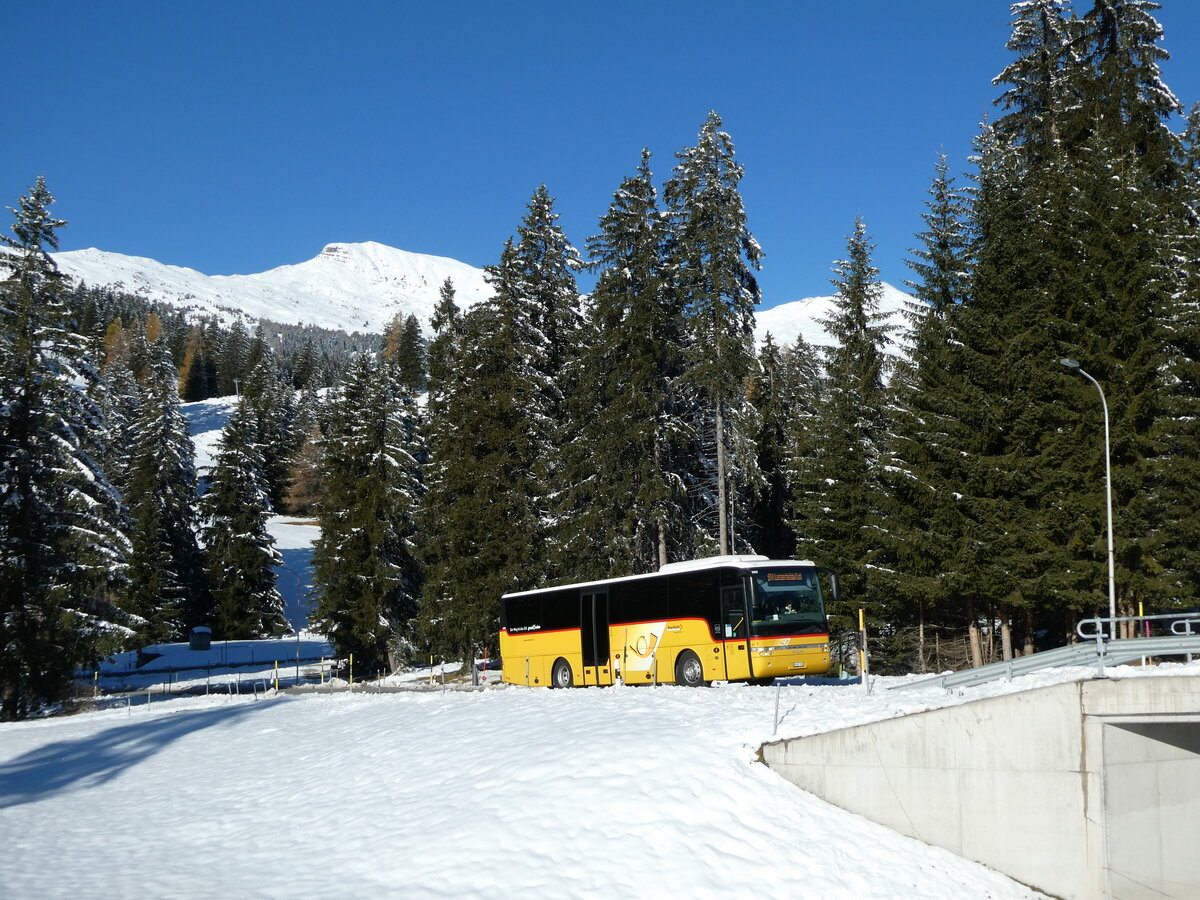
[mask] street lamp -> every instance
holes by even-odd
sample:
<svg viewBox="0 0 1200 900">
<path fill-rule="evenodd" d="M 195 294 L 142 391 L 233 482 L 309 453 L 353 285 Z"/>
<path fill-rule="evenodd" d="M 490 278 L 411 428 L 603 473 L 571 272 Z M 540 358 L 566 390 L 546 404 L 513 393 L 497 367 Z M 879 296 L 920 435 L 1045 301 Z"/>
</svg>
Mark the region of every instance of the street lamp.
<svg viewBox="0 0 1200 900">
<path fill-rule="evenodd" d="M 1107 405 L 1104 393 L 1099 382 L 1082 369 L 1079 361 L 1063 357 L 1059 364 L 1092 383 L 1100 394 L 1104 419 L 1105 465 L 1107 505 L 1107 535 L 1109 606 L 1111 637 L 1116 638 L 1115 570 L 1114 565 L 1113 534 L 1112 491 L 1110 454 L 1109 418 Z"/>
</svg>

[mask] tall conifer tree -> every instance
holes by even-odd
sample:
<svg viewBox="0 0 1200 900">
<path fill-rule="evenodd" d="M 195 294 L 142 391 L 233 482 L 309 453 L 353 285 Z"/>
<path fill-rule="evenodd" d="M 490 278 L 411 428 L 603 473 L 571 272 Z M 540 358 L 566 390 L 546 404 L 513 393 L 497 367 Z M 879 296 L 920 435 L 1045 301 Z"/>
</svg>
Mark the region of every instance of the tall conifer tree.
<svg viewBox="0 0 1200 900">
<path fill-rule="evenodd" d="M 622 182 L 607 213 L 600 219 L 600 233 L 588 239 L 588 251 L 599 273 L 592 296 L 580 367 L 584 373 L 573 398 L 574 438 L 565 442 L 568 470 L 565 550 L 573 563 L 567 577 L 577 579 L 652 572 L 690 545 L 686 493 L 678 469 L 688 430 L 678 413 L 674 386 L 682 367 L 682 321 L 674 293 L 668 288 L 663 257 L 665 230 L 646 150 L 637 173 Z"/>
<path fill-rule="evenodd" d="M 13 236 L 0 235 L 7 252 L 0 256 L 0 468 L 0 721 L 24 717 L 66 696 L 75 667 L 112 651 L 127 632 L 128 617 L 112 604 L 110 590 L 120 579 L 129 547 L 119 520 L 117 497 L 96 461 L 95 443 L 106 427 L 101 412 L 85 388 L 95 377 L 81 337 L 75 333 L 61 297 L 62 283 L 49 251 L 57 248 L 57 230 L 66 223 L 50 215 L 51 195 L 40 177 L 14 211 Z"/>
<path fill-rule="evenodd" d="M 754 367 L 753 313 L 762 296 L 754 273 L 759 267 L 763 252 L 747 227 L 746 215 L 739 187 L 744 168 L 735 160 L 732 139 L 721 128 L 721 118 L 711 111 L 699 134 L 697 145 L 677 153 L 678 163 L 664 193 L 671 224 L 669 256 L 672 278 L 689 330 L 689 355 L 686 376 L 698 393 L 701 415 L 697 433 L 711 435 L 714 459 L 713 488 L 717 517 L 717 544 L 721 553 L 731 552 L 734 542 L 729 516 L 734 507 L 732 474 L 738 464 L 730 457 L 739 441 L 735 430 L 739 414 L 745 412 L 744 380 Z"/>
<path fill-rule="evenodd" d="M 257 444 L 257 422 L 246 400 L 242 400 L 224 427 L 208 490 L 200 502 L 205 563 L 214 611 L 214 636 L 228 640 L 256 639 L 277 636 L 289 628 L 284 616 L 283 601 L 276 586 L 276 568 L 283 562 L 265 525 L 273 510 L 267 493 L 262 454 Z"/>
<path fill-rule="evenodd" d="M 872 245 L 860 218 L 847 242 L 847 257 L 835 265 L 836 308 L 823 323 L 837 343 L 826 353 L 826 391 L 818 426 L 824 441 L 811 457 L 798 462 L 796 477 L 795 527 L 800 555 L 819 559 L 841 573 L 849 595 L 868 605 L 875 616 L 881 612 L 882 594 L 880 581 L 868 573 L 889 563 L 881 537 L 886 491 L 884 472 L 888 451 L 888 394 L 884 379 L 889 328 L 878 308 L 882 287 L 871 259 Z M 848 627 L 847 610 L 833 610 L 836 625 Z"/>
<path fill-rule="evenodd" d="M 420 466 L 422 453 L 416 426 L 416 408 L 412 397 L 400 387 L 394 368 L 362 355 L 352 366 L 332 409 L 328 432 L 323 442 L 324 492 L 318 507 L 321 533 L 314 547 L 314 627 L 328 635 L 340 657 L 354 655 L 357 671 L 393 670 L 410 656 L 420 583 L 413 545 L 415 515 L 421 497 Z"/>
<path fill-rule="evenodd" d="M 151 348 L 153 356 L 140 406 L 130 472 L 127 500 L 132 520 L 129 601 L 131 610 L 143 619 L 138 636 L 148 644 L 182 639 L 191 627 L 211 623 L 211 599 L 206 587 L 197 539 L 196 507 L 198 488 L 192 443 L 178 394 L 178 376 L 164 341 L 158 341 Z"/>
</svg>

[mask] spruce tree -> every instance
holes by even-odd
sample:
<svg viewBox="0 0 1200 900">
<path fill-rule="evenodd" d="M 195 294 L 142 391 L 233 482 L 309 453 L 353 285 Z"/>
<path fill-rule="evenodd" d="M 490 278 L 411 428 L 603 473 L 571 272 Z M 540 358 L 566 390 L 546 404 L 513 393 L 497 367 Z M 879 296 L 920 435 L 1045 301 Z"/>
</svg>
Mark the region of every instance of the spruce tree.
<svg viewBox="0 0 1200 900">
<path fill-rule="evenodd" d="M 132 521 L 128 607 L 141 618 L 138 635 L 146 644 L 182 639 L 192 627 L 211 623 L 211 603 L 204 579 L 203 564 L 196 537 L 196 506 L 198 489 L 193 446 L 178 395 L 178 377 L 163 340 L 152 346 L 153 356 L 141 402 L 131 463 L 127 501 Z"/>
<path fill-rule="evenodd" d="M 836 307 L 823 323 L 836 341 L 825 359 L 826 389 L 818 426 L 824 442 L 809 456 L 797 462 L 795 476 L 795 526 L 799 555 L 821 561 L 841 574 L 847 597 L 853 597 L 876 616 L 887 611 L 878 569 L 892 564 L 882 540 L 886 492 L 885 469 L 888 460 L 889 394 L 884 381 L 889 328 L 878 306 L 882 288 L 870 256 L 873 248 L 861 218 L 847 243 L 847 258 L 837 262 L 835 269 Z M 831 627 L 848 628 L 851 624 L 848 608 L 831 609 Z"/>
<path fill-rule="evenodd" d="M 893 641 L 893 653 L 911 652 L 913 667 L 922 672 L 931 656 L 926 639 L 926 625 L 963 625 L 974 616 L 955 608 L 970 597 L 972 575 L 959 555 L 969 533 L 962 460 L 972 441 L 962 418 L 974 401 L 967 392 L 957 319 L 963 305 L 970 300 L 971 243 L 968 197 L 954 185 L 944 153 L 938 160 L 922 220 L 927 228 L 916 235 L 921 245 L 911 251 L 909 265 L 917 279 L 906 282 L 916 298 L 904 312 L 909 323 L 909 353 L 898 364 L 893 381 L 891 460 L 887 470 L 888 526 L 883 537 L 894 560 L 894 574 L 887 587 L 896 599 L 895 633 L 906 641 Z"/>
<path fill-rule="evenodd" d="M 404 316 L 398 313 L 385 330 L 382 357 L 395 367 L 403 387 L 414 394 L 423 391 L 425 387 L 426 355 L 425 343 L 418 320 L 414 314 Z"/>
<path fill-rule="evenodd" d="M 242 321 L 238 319 L 225 333 L 218 349 L 217 368 L 218 387 L 221 396 L 228 396 L 240 393 L 242 382 L 250 370 L 250 338 Z"/>
<path fill-rule="evenodd" d="M 784 559 L 791 557 L 795 548 L 795 536 L 790 524 L 791 485 L 788 471 L 791 451 L 790 440 L 793 410 L 786 377 L 783 350 L 775 344 L 772 334 L 768 333 L 759 351 L 758 370 L 749 380 L 748 399 L 758 413 L 759 427 L 756 437 L 757 463 L 765 482 L 753 505 L 753 532 L 756 549 L 771 558 Z"/>
<path fill-rule="evenodd" d="M 563 562 L 561 524 L 568 511 L 561 506 L 566 474 L 560 449 L 566 429 L 567 385 L 581 376 L 573 359 L 581 325 L 580 300 L 574 274 L 580 267 L 578 255 L 558 225 L 552 199 L 544 185 L 536 189 L 518 231 L 519 241 L 506 240 L 499 263 L 485 270 L 494 295 L 464 317 L 458 349 L 454 349 L 452 294 L 444 293 L 438 321 L 447 323 L 442 342 L 435 338 L 433 372 L 448 360 L 453 368 L 448 385 L 434 384 L 430 412 L 431 455 L 422 558 L 428 585 L 421 614 L 423 636 L 433 651 L 470 661 L 480 649 L 494 644 L 502 593 L 541 586 Z M 444 440 L 446 428 L 457 429 L 451 440 Z"/>
<path fill-rule="evenodd" d="M 482 648 L 491 646 L 498 626 L 499 598 L 505 592 L 540 586 L 548 576 L 547 541 L 542 505 L 549 495 L 541 476 L 546 470 L 544 457 L 553 453 L 549 429 L 548 390 L 539 366 L 545 358 L 544 335 L 533 326 L 530 306 L 523 296 L 514 244 L 508 241 L 499 264 L 487 270 L 495 295 L 467 313 L 454 379 L 444 395 L 444 420 L 431 420 L 430 492 L 426 500 L 423 559 L 428 587 L 421 615 L 425 639 L 433 651 L 447 658 L 473 659 Z"/>
<path fill-rule="evenodd" d="M 1037 629 L 1067 639 L 1079 613 L 1103 611 L 1107 604 L 1102 425 L 1094 392 L 1062 375 L 1056 359 L 1074 357 L 1105 385 L 1112 419 L 1119 605 L 1126 611 L 1163 596 L 1161 547 L 1154 544 L 1156 509 L 1149 489 L 1164 466 L 1160 443 L 1169 422 L 1157 414 L 1164 358 L 1158 326 L 1178 289 L 1171 284 L 1171 233 L 1179 233 L 1172 139 L 1163 125 L 1174 104 L 1158 73 L 1157 27 L 1147 15 L 1153 3 L 1099 2 L 1072 30 L 1071 54 L 1058 54 L 1068 101 L 1047 110 L 1039 103 L 1014 104 L 983 138 L 974 215 L 976 267 L 971 301 L 959 318 L 967 371 L 976 402 L 968 411 L 975 443 L 966 457 L 966 506 L 976 544 L 987 549 L 972 580 L 988 600 L 987 620 L 1000 620 L 1007 656 L 1009 620 L 1023 620 L 1028 637 Z M 1016 21 L 1035 4 L 1014 6 Z M 1017 48 L 1033 64 L 1033 48 Z"/>
<path fill-rule="evenodd" d="M 0 498 L 0 721 L 25 717 L 67 696 L 75 668 L 113 651 L 128 632 L 128 617 L 111 602 L 111 590 L 119 583 L 129 548 L 121 528 L 118 498 L 97 462 L 96 443 L 106 437 L 102 412 L 86 391 L 95 376 L 81 337 L 74 331 L 62 298 L 62 280 L 48 251 L 58 248 L 56 231 L 65 224 L 48 211 L 53 199 L 40 177 L 14 210 L 13 236 L 0 235 L 4 250 L 0 260 Z"/>
<path fill-rule="evenodd" d="M 315 607 L 312 617 L 313 627 L 327 635 L 342 658 L 353 654 L 357 670 L 369 672 L 395 668 L 411 656 L 420 577 L 414 549 L 415 517 L 421 494 L 420 467 L 424 454 L 416 427 L 416 407 L 411 395 L 404 391 L 393 368 L 364 355 L 355 360 L 333 405 L 328 433 L 323 442 L 324 492 L 317 510 L 322 532 L 315 545 L 313 560 Z"/>
<path fill-rule="evenodd" d="M 264 484 L 273 507 L 280 505 L 287 486 L 290 462 L 299 445 L 302 435 L 297 435 L 295 430 L 296 402 L 294 390 L 282 380 L 277 370 L 273 355 L 267 349 L 258 363 L 249 373 L 243 387 L 242 395 L 247 401 L 255 422 L 256 440 L 263 458 Z"/>
<path fill-rule="evenodd" d="M 434 336 L 428 347 L 429 402 L 432 406 L 437 398 L 444 397 L 453 379 L 453 360 L 459 345 L 462 329 L 461 311 L 455 302 L 456 292 L 451 278 L 446 278 L 439 290 L 439 300 L 430 323 Z"/>
<path fill-rule="evenodd" d="M 200 504 L 206 573 L 213 603 L 214 637 L 227 640 L 257 639 L 275 636 L 289 630 L 277 585 L 276 569 L 283 561 L 266 526 L 273 509 L 266 488 L 263 457 L 257 443 L 258 425 L 247 401 L 242 400 L 223 428 L 218 453 L 210 478 L 210 484 Z"/>
<path fill-rule="evenodd" d="M 671 558 L 680 559 L 689 539 L 687 500 L 677 468 L 689 431 L 677 412 L 674 383 L 682 367 L 682 321 L 674 293 L 669 290 L 663 260 L 665 229 L 645 150 L 637 174 L 622 182 L 607 213 L 600 220 L 601 232 L 587 240 L 589 254 L 599 273 L 591 298 L 585 338 L 581 343 L 581 378 L 570 405 L 575 439 L 565 442 L 567 469 L 565 549 L 573 564 L 572 580 L 656 571 Z"/>
<path fill-rule="evenodd" d="M 700 417 L 695 426 L 702 441 L 707 433 L 712 445 L 712 486 L 717 517 L 717 543 L 720 553 L 730 553 L 734 542 L 730 525 L 732 474 L 737 464 L 730 458 L 738 438 L 734 426 L 745 405 L 744 381 L 754 365 L 753 310 L 762 298 L 753 270 L 759 269 L 763 252 L 747 228 L 743 201 L 738 189 L 744 168 L 735 160 L 732 139 L 721 128 L 721 118 L 711 111 L 694 146 L 677 153 L 678 163 L 664 193 L 671 224 L 669 256 L 673 282 L 687 322 L 689 342 L 686 378 L 696 388 Z"/>
<path fill-rule="evenodd" d="M 1192 106 L 1181 148 L 1182 209 L 1172 244 L 1174 250 L 1163 276 L 1172 279 L 1180 288 L 1167 296 L 1159 322 L 1164 348 L 1160 411 L 1153 434 L 1161 447 L 1156 476 L 1145 503 L 1154 511 L 1154 558 L 1163 565 L 1161 580 L 1165 595 L 1182 605 L 1200 596 L 1200 103 Z"/>
</svg>

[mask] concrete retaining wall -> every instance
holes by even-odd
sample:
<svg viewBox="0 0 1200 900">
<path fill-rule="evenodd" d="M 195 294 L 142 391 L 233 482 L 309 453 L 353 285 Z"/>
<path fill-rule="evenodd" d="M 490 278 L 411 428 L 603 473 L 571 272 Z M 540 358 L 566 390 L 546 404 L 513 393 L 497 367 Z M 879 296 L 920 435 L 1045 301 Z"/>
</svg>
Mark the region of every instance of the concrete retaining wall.
<svg viewBox="0 0 1200 900">
<path fill-rule="evenodd" d="M 1200 897 L 1200 677 L 1141 677 L 1083 681 L 998 697 L 823 734 L 767 744 L 762 748 L 765 762 L 793 783 L 831 802 L 908 835 L 993 867 L 1028 885 L 1063 898 Z"/>
</svg>

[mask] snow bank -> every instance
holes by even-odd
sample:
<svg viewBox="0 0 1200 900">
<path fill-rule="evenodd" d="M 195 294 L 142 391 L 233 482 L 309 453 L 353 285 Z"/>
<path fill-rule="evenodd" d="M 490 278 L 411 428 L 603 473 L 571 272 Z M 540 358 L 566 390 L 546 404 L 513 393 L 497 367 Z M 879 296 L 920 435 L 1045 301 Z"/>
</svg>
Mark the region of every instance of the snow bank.
<svg viewBox="0 0 1200 900">
<path fill-rule="evenodd" d="M 255 702 L 237 698 L 198 698 L 0 727 L 0 834 L 5 835 L 4 894 L 14 896 L 122 895 L 275 897 L 329 894 L 396 897 L 519 896 L 805 895 L 874 898 L 1024 898 L 1038 895 L 996 873 L 868 822 L 795 789 L 755 760 L 755 749 L 775 731 L 776 702 L 780 709 L 779 737 L 806 733 L 966 699 L 940 690 L 868 695 L 861 686 L 719 686 L 709 689 L 626 687 L 564 691 L 503 687 L 477 691 L 312 695 Z"/>
</svg>

